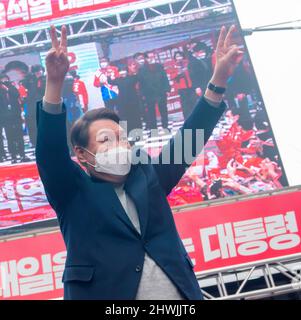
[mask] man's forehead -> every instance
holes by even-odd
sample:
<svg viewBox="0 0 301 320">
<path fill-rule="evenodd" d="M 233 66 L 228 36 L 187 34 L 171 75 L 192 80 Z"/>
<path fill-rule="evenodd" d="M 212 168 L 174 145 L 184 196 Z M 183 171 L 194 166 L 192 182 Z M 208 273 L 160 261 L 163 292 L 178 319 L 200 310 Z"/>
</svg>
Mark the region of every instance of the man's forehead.
<svg viewBox="0 0 301 320">
<path fill-rule="evenodd" d="M 97 133 L 101 131 L 119 131 L 121 127 L 120 126 L 118 123 L 110 119 L 101 119 L 94 121 L 90 126 L 90 130 L 91 130 Z"/>
<path fill-rule="evenodd" d="M 124 132 L 124 130 L 119 126 L 115 127 L 117 128 L 104 128 L 97 130 L 96 134 L 98 135 L 107 134 L 115 134 L 113 135 L 119 134 Z"/>
<path fill-rule="evenodd" d="M 108 135 L 113 136 L 111 135 L 117 136 L 123 134 L 125 134 L 125 130 L 117 123 L 111 120 L 107 120 L 107 121 L 101 123 L 99 122 L 94 124 L 93 133 L 95 133 L 96 137 L 102 135 Z"/>
</svg>

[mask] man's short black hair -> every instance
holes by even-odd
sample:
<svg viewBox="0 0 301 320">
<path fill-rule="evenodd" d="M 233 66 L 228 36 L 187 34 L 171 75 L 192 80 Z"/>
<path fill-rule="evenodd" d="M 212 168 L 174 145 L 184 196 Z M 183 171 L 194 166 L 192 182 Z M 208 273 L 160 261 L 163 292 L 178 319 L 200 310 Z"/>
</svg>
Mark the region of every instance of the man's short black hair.
<svg viewBox="0 0 301 320">
<path fill-rule="evenodd" d="M 136 59 L 140 56 L 144 56 L 142 57 L 147 58 L 147 54 L 145 53 L 139 52 L 134 55 L 134 59 Z"/>
<path fill-rule="evenodd" d="M 71 142 L 73 147 L 77 146 L 87 148 L 89 141 L 89 130 L 90 126 L 94 121 L 106 119 L 111 120 L 119 124 L 120 120 L 119 116 L 113 111 L 107 108 L 102 108 L 100 109 L 96 109 L 89 111 L 74 124 L 71 130 Z"/>
<path fill-rule="evenodd" d="M 31 72 L 34 73 L 42 71 L 45 72 L 45 68 L 41 65 L 33 65 L 31 68 Z"/>
<path fill-rule="evenodd" d="M 206 43 L 204 42 L 200 42 L 196 44 L 197 45 L 193 47 L 192 51 L 194 52 L 205 51 L 207 54 L 210 53 L 210 49 Z"/>
<path fill-rule="evenodd" d="M 75 70 L 70 70 L 69 73 L 73 78 L 75 78 L 79 79 L 80 77 L 77 73 L 77 71 Z"/>
<path fill-rule="evenodd" d="M 6 73 L 12 70 L 19 70 L 25 74 L 27 74 L 29 72 L 29 68 L 27 64 L 23 62 L 18 60 L 13 60 L 15 61 L 11 61 L 5 65 L 5 71 Z"/>
</svg>

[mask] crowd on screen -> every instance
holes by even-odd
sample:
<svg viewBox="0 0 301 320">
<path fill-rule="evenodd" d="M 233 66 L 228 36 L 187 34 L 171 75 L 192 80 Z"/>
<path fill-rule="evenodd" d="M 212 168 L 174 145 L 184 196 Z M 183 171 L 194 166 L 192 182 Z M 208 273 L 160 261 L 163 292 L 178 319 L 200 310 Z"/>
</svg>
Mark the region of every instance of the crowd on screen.
<svg viewBox="0 0 301 320">
<path fill-rule="evenodd" d="M 126 64 L 122 64 L 117 67 L 106 58 L 102 58 L 100 62 L 100 67 L 95 76 L 94 85 L 101 90 L 102 97 L 106 107 L 118 112 L 121 119 L 127 121 L 129 130 L 138 128 L 142 128 L 142 122 L 144 122 L 147 130 L 159 129 L 156 108 L 160 114 L 161 126 L 164 130 L 169 130 L 168 98 L 171 94 L 172 87 L 170 83 L 173 83 L 173 89 L 177 91 L 180 98 L 181 106 L 184 118 L 185 119 L 189 116 L 199 97 L 201 97 L 212 74 L 214 60 L 210 48 L 203 42 L 188 44 L 185 50 L 173 52 L 173 59 L 172 72 L 167 72 L 166 68 L 159 60 L 156 54 L 153 51 L 144 53 L 140 52 L 136 53 L 133 57 L 129 57 Z"/>
<path fill-rule="evenodd" d="M 5 70 L 0 73 L 0 79 L 0 162 L 5 162 L 9 156 L 13 165 L 18 162 L 28 162 L 33 160 L 25 154 L 25 143 L 24 136 L 27 135 L 29 139 L 29 146 L 34 150 L 36 143 L 37 130 L 36 125 L 36 103 L 44 97 L 46 80 L 45 71 L 43 65 L 34 65 L 29 67 L 24 63 L 20 61 L 14 61 L 7 64 Z M 75 70 L 70 70 L 64 82 L 63 95 L 65 104 L 67 108 L 68 120 L 68 130 L 72 125 L 82 114 L 88 110 L 88 95 L 85 83 L 81 79 Z M 16 70 L 23 75 L 22 79 L 16 83 L 10 79 L 9 74 L 10 70 Z M 5 149 L 5 140 L 7 143 L 8 155 Z"/>
<path fill-rule="evenodd" d="M 185 205 L 191 203 L 200 202 L 206 200 L 212 200 L 230 196 L 241 195 L 270 191 L 282 188 L 287 185 L 286 179 L 283 173 L 281 163 L 275 147 L 274 141 L 271 137 L 270 126 L 266 123 L 266 119 L 261 116 L 261 112 L 259 109 L 253 119 L 249 122 L 241 121 L 241 115 L 234 114 L 233 110 L 228 110 L 216 130 L 215 134 L 217 138 L 210 142 L 204 154 L 200 156 L 194 164 L 188 171 L 177 187 L 173 191 L 169 197 L 169 201 L 172 206 Z"/>
<path fill-rule="evenodd" d="M 232 112 L 228 110 L 225 120 L 232 122 L 229 129 L 223 131 L 220 139 L 216 141 L 216 148 L 206 152 L 204 158 L 196 162 L 187 172 L 185 176 L 177 187 L 173 191 L 169 197 L 169 201 L 172 206 L 182 205 L 207 200 L 212 200 L 237 195 L 249 194 L 279 189 L 285 186 L 285 182 L 281 166 L 277 160 L 277 155 L 275 158 L 268 156 L 275 147 L 272 139 L 262 140 L 259 136 L 265 132 L 255 129 L 246 131 L 237 123 L 237 116 L 233 116 Z"/>
</svg>

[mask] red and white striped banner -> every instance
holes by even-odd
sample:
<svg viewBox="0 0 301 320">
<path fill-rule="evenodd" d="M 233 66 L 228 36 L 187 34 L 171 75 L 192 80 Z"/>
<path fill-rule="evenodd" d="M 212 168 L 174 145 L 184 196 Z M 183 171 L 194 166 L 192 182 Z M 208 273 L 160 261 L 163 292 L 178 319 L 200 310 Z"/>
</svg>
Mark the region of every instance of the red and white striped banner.
<svg viewBox="0 0 301 320">
<path fill-rule="evenodd" d="M 55 1 L 47 0 L 2 0 L 0 3 L 0 29 L 16 27 L 18 26 L 60 18 L 77 14 L 80 14 L 97 10 L 114 7 L 125 4 L 140 1 L 138 0 L 53 0 Z"/>
</svg>

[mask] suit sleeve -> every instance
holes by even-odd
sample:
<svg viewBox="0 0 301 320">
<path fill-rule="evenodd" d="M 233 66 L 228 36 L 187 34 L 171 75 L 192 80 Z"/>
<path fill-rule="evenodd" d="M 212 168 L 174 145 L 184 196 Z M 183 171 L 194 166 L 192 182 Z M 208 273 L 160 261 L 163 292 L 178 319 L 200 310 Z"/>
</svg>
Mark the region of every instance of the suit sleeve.
<svg viewBox="0 0 301 320">
<path fill-rule="evenodd" d="M 225 110 L 226 106 L 224 102 L 217 108 L 214 107 L 208 103 L 204 97 L 199 100 L 199 102 L 188 119 L 185 122 L 183 126 L 176 135 L 162 150 L 159 156 L 154 162 L 154 167 L 157 173 L 158 179 L 167 196 L 177 184 L 185 173 L 186 169 L 192 164 L 190 160 L 195 160 L 200 153 L 203 145 L 198 145 L 197 132 L 198 129 L 203 129 L 204 145 L 207 143 L 214 129 Z M 191 156 L 188 162 L 185 160 L 188 158 L 184 156 L 185 147 L 187 147 L 188 152 Z M 189 129 L 188 138 L 185 142 L 184 135 L 184 130 Z M 169 164 L 164 164 L 167 158 Z M 187 144 L 191 144 L 188 147 Z"/>
<path fill-rule="evenodd" d="M 39 173 L 45 189 L 48 200 L 52 207 L 55 209 L 67 203 L 75 194 L 78 188 L 77 175 L 78 177 L 80 168 L 72 161 L 67 143 L 66 124 L 66 113 L 64 104 L 62 112 L 54 114 L 43 110 L 43 102 L 37 102 L 37 135 L 36 160 Z"/>
</svg>

